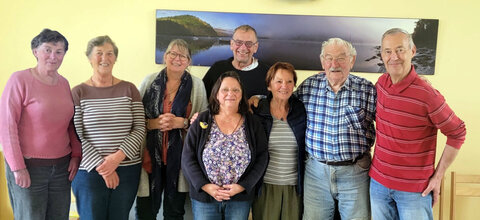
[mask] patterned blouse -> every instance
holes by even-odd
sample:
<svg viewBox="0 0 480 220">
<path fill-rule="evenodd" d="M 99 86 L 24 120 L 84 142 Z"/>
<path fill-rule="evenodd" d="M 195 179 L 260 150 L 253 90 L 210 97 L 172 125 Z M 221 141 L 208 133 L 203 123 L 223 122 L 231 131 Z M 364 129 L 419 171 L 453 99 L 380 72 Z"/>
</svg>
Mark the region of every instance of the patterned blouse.
<svg viewBox="0 0 480 220">
<path fill-rule="evenodd" d="M 238 181 L 245 171 L 251 160 L 251 152 L 248 145 L 245 134 L 245 126 L 243 123 L 241 127 L 231 134 L 225 134 L 221 132 L 215 121 L 213 121 L 211 130 L 202 157 L 202 159 L 206 169 L 207 175 L 211 183 L 221 186 L 228 184 L 233 184 L 238 182 Z"/>
</svg>

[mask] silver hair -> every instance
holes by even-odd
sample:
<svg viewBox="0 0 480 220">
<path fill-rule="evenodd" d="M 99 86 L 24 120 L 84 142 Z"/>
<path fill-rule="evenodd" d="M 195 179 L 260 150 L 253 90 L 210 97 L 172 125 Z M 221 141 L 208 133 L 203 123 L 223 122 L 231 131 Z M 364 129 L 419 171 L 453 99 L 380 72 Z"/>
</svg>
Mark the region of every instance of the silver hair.
<svg viewBox="0 0 480 220">
<path fill-rule="evenodd" d="M 356 50 L 351 43 L 347 41 L 340 38 L 331 38 L 322 43 L 321 53 L 320 56 L 323 57 L 325 48 L 326 47 L 330 45 L 340 45 L 345 46 L 345 47 L 348 51 L 350 57 L 356 56 L 357 54 Z"/>
<path fill-rule="evenodd" d="M 252 31 L 253 31 L 255 36 L 255 40 L 259 39 L 257 37 L 257 33 L 255 29 L 252 26 L 245 24 L 240 26 L 239 25 L 236 29 L 235 27 L 234 34 L 238 31 L 241 30 L 245 32 Z"/>
<path fill-rule="evenodd" d="M 413 41 L 412 35 L 407 31 L 403 29 L 399 28 L 393 28 L 388 30 L 382 35 L 382 37 L 381 41 L 383 45 L 383 42 L 384 38 L 388 35 L 394 35 L 392 34 L 402 33 L 406 35 L 408 39 L 410 49 L 415 47 L 415 45 Z"/>
<path fill-rule="evenodd" d="M 90 58 L 90 56 L 92 52 L 94 47 L 101 46 L 105 45 L 107 43 L 111 44 L 113 48 L 115 57 L 118 58 L 118 48 L 111 38 L 107 35 L 103 35 L 105 36 L 99 36 L 92 39 L 89 42 L 88 41 L 86 53 L 85 51 L 86 56 Z"/>
</svg>

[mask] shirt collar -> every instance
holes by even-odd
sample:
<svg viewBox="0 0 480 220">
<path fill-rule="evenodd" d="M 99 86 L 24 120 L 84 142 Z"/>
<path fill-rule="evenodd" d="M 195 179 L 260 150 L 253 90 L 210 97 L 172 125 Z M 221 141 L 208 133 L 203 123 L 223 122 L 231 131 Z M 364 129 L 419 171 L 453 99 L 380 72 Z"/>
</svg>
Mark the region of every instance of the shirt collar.
<svg viewBox="0 0 480 220">
<path fill-rule="evenodd" d="M 417 74 L 413 65 L 412 65 L 409 73 L 406 77 L 396 84 L 393 84 L 391 78 L 389 74 L 388 76 L 387 83 L 386 87 L 388 88 L 390 87 L 399 93 L 401 92 L 410 86 L 415 80 L 418 74 Z"/>
<path fill-rule="evenodd" d="M 241 69 L 243 71 L 249 71 L 255 69 L 258 65 L 258 60 L 256 58 L 252 57 L 253 60 L 251 64 Z"/>
<path fill-rule="evenodd" d="M 323 74 L 323 80 L 319 87 L 319 88 L 323 88 L 325 92 L 328 91 L 333 91 L 330 85 L 329 84 L 328 80 L 325 73 L 323 72 L 318 74 Z M 347 90 L 351 90 L 352 84 L 350 79 L 351 75 L 349 74 L 346 80 L 342 86 L 341 87 L 339 91 L 339 92 L 345 89 Z"/>
</svg>

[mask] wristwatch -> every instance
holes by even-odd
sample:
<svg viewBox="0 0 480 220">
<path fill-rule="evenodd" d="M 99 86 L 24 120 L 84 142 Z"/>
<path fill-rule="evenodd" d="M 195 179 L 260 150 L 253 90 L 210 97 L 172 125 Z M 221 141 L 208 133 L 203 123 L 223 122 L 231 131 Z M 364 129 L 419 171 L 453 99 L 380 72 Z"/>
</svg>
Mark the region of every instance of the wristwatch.
<svg viewBox="0 0 480 220">
<path fill-rule="evenodd" d="M 189 124 L 188 123 L 188 118 L 184 118 L 183 125 L 184 125 L 183 128 L 186 129 L 187 129 Z"/>
</svg>

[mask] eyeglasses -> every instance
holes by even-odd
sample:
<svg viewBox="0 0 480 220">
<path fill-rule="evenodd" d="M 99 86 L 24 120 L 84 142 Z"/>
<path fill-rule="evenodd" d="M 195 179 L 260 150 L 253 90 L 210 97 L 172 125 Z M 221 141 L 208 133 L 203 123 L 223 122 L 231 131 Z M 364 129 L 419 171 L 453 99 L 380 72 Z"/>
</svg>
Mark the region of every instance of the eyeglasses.
<svg viewBox="0 0 480 220">
<path fill-rule="evenodd" d="M 254 45 L 258 43 L 259 42 L 245 41 L 232 39 L 232 40 L 235 44 L 236 46 L 240 47 L 244 44 L 247 48 L 251 48 Z"/>
<path fill-rule="evenodd" d="M 226 88 L 221 88 L 220 91 L 221 93 L 226 94 L 229 92 L 233 92 L 235 94 L 239 94 L 241 91 L 241 89 L 237 88 L 230 88 L 232 89 Z"/>
<path fill-rule="evenodd" d="M 334 58 L 333 56 L 327 55 L 325 56 L 323 56 L 325 62 L 329 63 L 333 63 L 335 61 L 340 64 L 343 64 L 347 62 L 348 58 L 347 56 L 341 56 Z"/>
<path fill-rule="evenodd" d="M 174 59 L 178 56 L 179 58 L 180 56 L 180 60 L 183 61 L 187 61 L 189 58 L 186 56 L 182 54 L 177 53 L 172 51 L 168 52 L 167 53 L 168 57 L 173 60 Z"/>
</svg>

